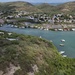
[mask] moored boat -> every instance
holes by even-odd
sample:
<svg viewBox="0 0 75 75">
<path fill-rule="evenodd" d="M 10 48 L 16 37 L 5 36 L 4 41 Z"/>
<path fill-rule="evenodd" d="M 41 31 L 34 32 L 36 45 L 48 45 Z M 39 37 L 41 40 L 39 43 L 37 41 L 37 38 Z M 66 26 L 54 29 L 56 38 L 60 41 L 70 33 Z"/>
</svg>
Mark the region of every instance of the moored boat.
<svg viewBox="0 0 75 75">
<path fill-rule="evenodd" d="M 65 51 L 61 51 L 58 53 L 62 54 L 66 52 Z"/>
<path fill-rule="evenodd" d="M 67 55 L 63 55 L 63 57 L 67 57 Z"/>
<path fill-rule="evenodd" d="M 64 46 L 64 44 L 60 44 L 60 46 Z"/>
<path fill-rule="evenodd" d="M 61 39 L 61 42 L 65 42 L 65 40 L 63 39 Z"/>
</svg>

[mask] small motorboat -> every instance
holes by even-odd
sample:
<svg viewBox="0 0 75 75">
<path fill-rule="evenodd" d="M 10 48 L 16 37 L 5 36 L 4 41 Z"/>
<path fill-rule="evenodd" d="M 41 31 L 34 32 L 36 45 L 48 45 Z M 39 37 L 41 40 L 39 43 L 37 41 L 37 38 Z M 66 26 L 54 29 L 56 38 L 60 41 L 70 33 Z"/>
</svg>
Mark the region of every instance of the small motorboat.
<svg viewBox="0 0 75 75">
<path fill-rule="evenodd" d="M 67 55 L 63 55 L 63 57 L 67 57 Z"/>
<path fill-rule="evenodd" d="M 60 44 L 60 46 L 64 46 L 64 44 Z"/>
<path fill-rule="evenodd" d="M 61 39 L 61 42 L 65 42 L 65 40 L 63 39 Z"/>
<path fill-rule="evenodd" d="M 61 51 L 58 53 L 62 54 L 66 52 L 65 51 Z"/>
</svg>

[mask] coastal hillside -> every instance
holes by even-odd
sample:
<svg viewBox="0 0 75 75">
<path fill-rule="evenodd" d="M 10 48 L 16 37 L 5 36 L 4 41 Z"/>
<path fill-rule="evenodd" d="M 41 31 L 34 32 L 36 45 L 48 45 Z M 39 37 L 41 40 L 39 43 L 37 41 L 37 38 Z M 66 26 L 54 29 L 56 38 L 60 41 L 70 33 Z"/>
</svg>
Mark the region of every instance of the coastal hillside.
<svg viewBox="0 0 75 75">
<path fill-rule="evenodd" d="M 0 7 L 1 5 L 0 10 L 2 11 L 6 11 L 4 10 L 9 11 L 7 10 L 16 11 L 21 11 L 34 12 L 41 12 L 41 10 L 40 10 L 30 3 L 26 2 L 18 1 L 14 2 L 12 2 L 0 3 Z"/>
<path fill-rule="evenodd" d="M 12 12 L 13 11 L 20 11 L 33 12 L 38 13 L 39 12 L 52 14 L 63 13 L 61 12 L 66 13 L 74 13 L 75 11 L 75 1 L 73 2 L 69 2 L 65 3 L 55 6 L 51 5 L 47 3 L 43 3 L 38 5 L 34 5 L 28 2 L 18 1 L 14 2 L 12 2 L 0 3 L 0 11 L 4 11 L 4 12 L 8 11 Z"/>
<path fill-rule="evenodd" d="M 55 8 L 55 6 L 53 6 L 47 3 L 42 3 L 44 4 L 37 5 L 37 9 L 38 8 L 43 11 L 43 12 L 48 13 L 52 12 Z"/>
<path fill-rule="evenodd" d="M 47 3 L 44 3 L 37 6 L 37 8 L 38 8 L 44 12 L 47 13 L 54 13 L 52 14 L 56 13 L 55 14 L 64 12 L 62 13 L 71 13 L 71 14 L 75 12 L 75 1 L 73 2 L 69 2 L 65 3 L 55 6 L 53 6 Z"/>
<path fill-rule="evenodd" d="M 57 10 L 58 10 L 65 13 L 74 13 L 75 11 L 75 1 L 73 2 L 68 2 L 57 6 Z"/>
<path fill-rule="evenodd" d="M 1 34 L 0 39 L 0 75 L 75 75 L 75 59 L 64 57 L 63 57 L 59 54 L 57 50 L 52 43 L 47 40 L 41 38 L 28 35 L 28 36 L 25 35 L 12 33 L 8 32 L 0 31 L 0 36 Z"/>
</svg>

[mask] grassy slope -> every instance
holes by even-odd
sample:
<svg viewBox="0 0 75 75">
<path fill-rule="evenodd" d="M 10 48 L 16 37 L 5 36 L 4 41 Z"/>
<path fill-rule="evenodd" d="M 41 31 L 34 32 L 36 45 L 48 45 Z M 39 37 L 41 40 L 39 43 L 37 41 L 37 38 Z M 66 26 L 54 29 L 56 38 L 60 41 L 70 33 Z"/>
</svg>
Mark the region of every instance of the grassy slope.
<svg viewBox="0 0 75 75">
<path fill-rule="evenodd" d="M 37 8 L 38 8 L 44 12 L 53 14 L 62 13 L 70 13 L 70 14 L 75 12 L 75 1 L 73 2 L 69 2 L 55 6 L 49 5 L 51 4 L 44 3 L 37 6 Z"/>
<path fill-rule="evenodd" d="M 11 10 L 12 9 L 13 11 L 28 11 L 28 12 L 41 12 L 42 11 L 37 8 L 35 6 L 27 2 L 17 1 L 16 2 L 7 2 L 7 3 L 3 3 L 1 4 L 2 8 L 0 10 Z M 4 8 L 2 9 L 2 8 Z"/>
<path fill-rule="evenodd" d="M 6 71 L 6 68 L 9 67 L 9 63 L 11 62 L 12 63 L 16 66 L 19 64 L 21 68 L 20 70 L 16 71 L 17 72 L 13 75 L 27 75 L 28 72 L 32 72 L 33 70 L 32 65 L 36 65 L 35 64 L 38 66 L 38 70 L 40 71 L 36 72 L 35 71 L 35 75 L 75 75 L 75 59 L 68 58 L 64 58 L 60 55 L 59 54 L 56 49 L 53 45 L 53 44 L 48 41 L 37 37 L 29 36 L 14 34 L 13 34 L 10 36 L 9 37 L 7 33 L 4 34 L 6 34 L 5 36 L 1 35 L 0 38 L 0 70 Z M 20 40 L 18 41 L 11 41 L 13 42 L 3 39 L 7 37 L 17 38 Z"/>
<path fill-rule="evenodd" d="M 42 3 L 44 4 L 37 5 L 37 9 L 38 8 L 44 12 L 47 13 L 49 13 L 54 10 L 55 6 L 53 6 L 47 3 Z"/>
<path fill-rule="evenodd" d="M 67 13 L 74 13 L 75 11 L 75 1 L 73 2 L 68 2 L 57 6 L 56 9 L 62 12 Z"/>
<path fill-rule="evenodd" d="M 7 10 L 16 11 L 22 11 L 20 10 L 24 11 L 33 12 L 38 12 L 36 13 L 41 12 L 53 14 L 62 13 L 74 13 L 75 11 L 75 2 L 70 2 L 62 4 L 57 6 L 53 6 L 47 3 L 44 3 L 39 5 L 35 5 L 35 6 L 30 3 L 26 2 L 18 1 L 16 2 L 10 2 L 4 3 L 0 3 L 0 10 L 3 11 L 9 11 Z"/>
</svg>

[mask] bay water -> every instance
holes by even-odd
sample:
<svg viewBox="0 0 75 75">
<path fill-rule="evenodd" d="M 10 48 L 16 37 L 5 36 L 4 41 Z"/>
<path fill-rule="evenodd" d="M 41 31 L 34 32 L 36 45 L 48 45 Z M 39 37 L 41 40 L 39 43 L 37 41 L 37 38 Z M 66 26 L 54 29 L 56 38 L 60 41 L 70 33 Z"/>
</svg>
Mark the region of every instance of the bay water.
<svg viewBox="0 0 75 75">
<path fill-rule="evenodd" d="M 69 57 L 75 58 L 75 32 L 73 31 L 61 31 L 63 32 L 59 31 L 50 31 L 35 29 L 27 28 L 23 29 L 19 28 L 12 28 L 8 25 L 3 25 L 5 26 L 0 27 L 0 31 L 1 30 L 12 32 L 19 33 L 20 34 L 31 35 L 39 37 L 41 36 L 41 37 L 46 39 L 50 41 L 51 39 L 53 42 L 53 43 L 57 48 L 59 52 L 61 51 L 65 51 L 65 53 L 63 53 Z M 65 41 L 66 42 L 61 42 L 61 39 L 64 39 Z M 63 48 L 61 45 L 60 47 L 60 44 L 64 44 Z"/>
</svg>

